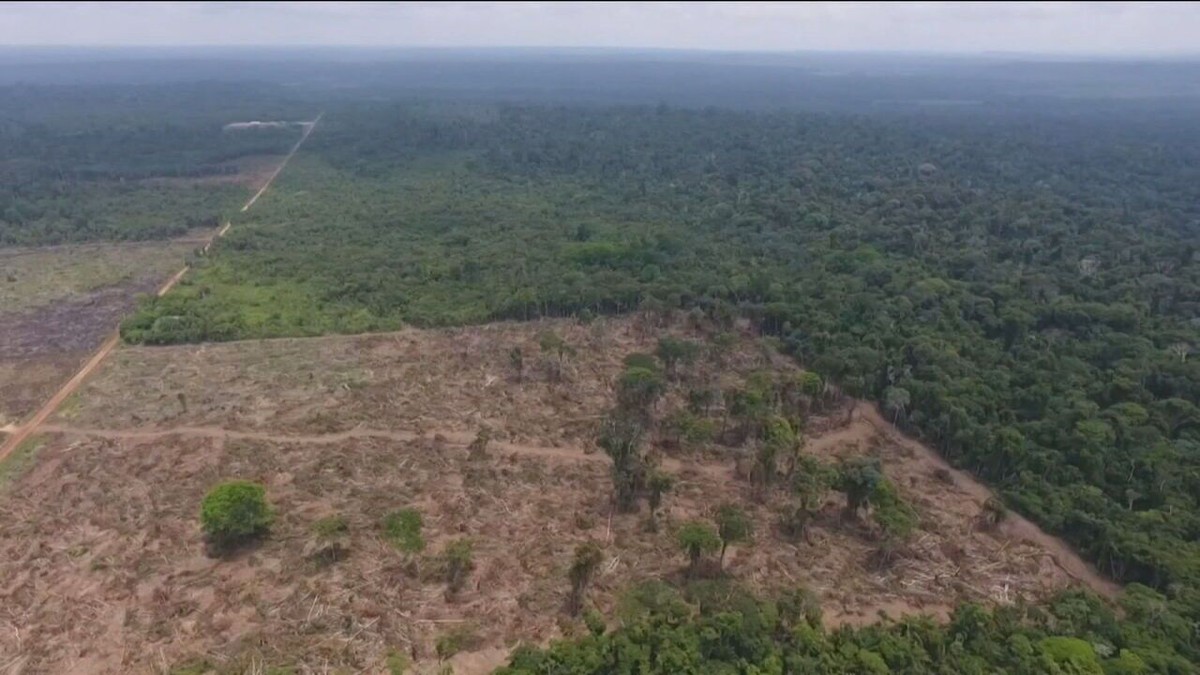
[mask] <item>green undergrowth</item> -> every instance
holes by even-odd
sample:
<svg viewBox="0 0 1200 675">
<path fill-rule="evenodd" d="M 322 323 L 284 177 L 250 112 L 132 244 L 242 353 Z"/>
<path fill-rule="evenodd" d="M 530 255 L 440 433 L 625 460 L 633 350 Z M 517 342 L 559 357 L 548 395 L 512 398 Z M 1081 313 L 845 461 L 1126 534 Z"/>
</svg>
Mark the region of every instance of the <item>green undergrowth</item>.
<svg viewBox="0 0 1200 675">
<path fill-rule="evenodd" d="M 35 436 L 27 439 L 17 446 L 10 455 L 0 461 L 0 491 L 5 491 L 18 479 L 33 466 L 38 453 L 45 443 L 45 437 Z M 0 435 L 0 440 L 4 439 Z"/>
</svg>

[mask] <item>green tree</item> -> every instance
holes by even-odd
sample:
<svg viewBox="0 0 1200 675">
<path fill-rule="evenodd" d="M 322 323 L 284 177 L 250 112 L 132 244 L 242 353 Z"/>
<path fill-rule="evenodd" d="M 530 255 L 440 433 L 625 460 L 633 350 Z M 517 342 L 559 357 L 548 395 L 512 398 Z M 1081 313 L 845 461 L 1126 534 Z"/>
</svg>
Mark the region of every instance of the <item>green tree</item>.
<svg viewBox="0 0 1200 675">
<path fill-rule="evenodd" d="M 720 544 L 719 563 L 722 568 L 728 545 L 749 541 L 753 533 L 753 524 L 745 512 L 737 506 L 732 504 L 723 504 L 717 509 L 716 516 L 717 527 Z"/>
<path fill-rule="evenodd" d="M 623 360 L 626 369 L 643 369 L 653 371 L 659 370 L 659 363 L 653 355 L 645 353 L 635 352 L 627 355 Z"/>
<path fill-rule="evenodd" d="M 509 361 L 515 375 L 515 378 L 518 383 L 523 382 L 525 369 L 524 362 L 524 356 L 520 347 L 516 346 L 511 349 L 509 353 Z"/>
<path fill-rule="evenodd" d="M 710 525 L 696 521 L 691 521 L 682 525 L 677 534 L 679 544 L 686 554 L 689 562 L 687 574 L 688 578 L 694 578 L 698 572 L 704 555 L 719 550 L 722 544 L 721 539 Z"/>
<path fill-rule="evenodd" d="M 838 478 L 836 470 L 824 464 L 815 458 L 808 455 L 800 455 L 791 477 L 792 501 L 784 507 L 783 530 L 789 535 L 795 537 L 808 536 L 808 526 L 814 516 L 824 503 L 828 491 Z"/>
<path fill-rule="evenodd" d="M 669 336 L 659 338 L 655 354 L 660 359 L 667 374 L 675 377 L 679 365 L 687 365 L 693 362 L 699 352 L 699 344 Z"/>
<path fill-rule="evenodd" d="M 908 391 L 904 388 L 892 386 L 887 388 L 884 392 L 884 409 L 891 414 L 894 422 L 898 421 L 901 416 L 907 413 L 911 401 L 911 397 Z"/>
<path fill-rule="evenodd" d="M 878 459 L 860 457 L 842 461 L 838 468 L 836 483 L 836 488 L 846 495 L 846 516 L 851 517 L 870 504 L 870 500 L 875 494 L 880 484 L 885 480 Z"/>
<path fill-rule="evenodd" d="M 643 417 L 648 417 L 650 410 L 658 399 L 665 391 L 666 387 L 661 375 L 657 371 L 638 367 L 632 367 L 625 370 L 621 375 L 617 384 L 617 396 L 619 405 L 630 412 L 634 412 Z"/>
<path fill-rule="evenodd" d="M 602 423 L 598 440 L 598 444 L 612 460 L 611 474 L 614 491 L 614 501 L 619 511 L 628 512 L 633 510 L 645 476 L 644 460 L 641 455 L 641 443 L 644 432 L 644 428 L 639 418 L 618 410 L 609 414 Z"/>
</svg>

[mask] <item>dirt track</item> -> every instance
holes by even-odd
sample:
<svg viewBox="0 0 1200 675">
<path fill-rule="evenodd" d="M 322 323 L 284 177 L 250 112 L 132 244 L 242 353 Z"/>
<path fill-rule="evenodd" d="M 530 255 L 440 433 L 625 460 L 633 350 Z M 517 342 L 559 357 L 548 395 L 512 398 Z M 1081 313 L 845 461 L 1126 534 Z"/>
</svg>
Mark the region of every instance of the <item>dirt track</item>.
<svg viewBox="0 0 1200 675">
<path fill-rule="evenodd" d="M 0 447 L 0 461 L 4 460 L 32 435 L 84 381 L 91 374 L 102 364 L 120 342 L 119 329 L 108 338 L 82 368 L 47 401 L 27 423 L 10 435 Z M 319 114 L 311 123 L 307 123 L 301 137 L 261 187 L 240 210 L 245 212 L 264 194 L 315 128 L 323 115 Z M 172 289 L 184 276 L 190 268 L 186 266 L 173 276 L 158 290 L 157 294 L 160 298 Z M 226 222 L 219 230 L 215 231 L 204 246 L 204 251 L 208 250 L 214 240 L 227 234 L 231 224 Z"/>
<path fill-rule="evenodd" d="M 359 428 L 346 431 L 323 434 L 304 434 L 298 435 L 257 432 L 237 431 L 214 427 L 180 427 L 164 429 L 126 430 L 86 429 L 51 425 L 45 425 L 41 431 L 67 435 L 86 436 L 116 440 L 154 440 L 168 437 L 201 438 L 231 440 L 245 440 L 278 443 L 309 444 L 336 444 L 349 440 L 380 439 L 405 442 L 424 438 L 443 439 L 448 443 L 456 445 L 467 445 L 474 439 L 474 435 L 450 430 L 423 434 L 413 432 Z M 578 461 L 607 461 L 606 456 L 596 453 L 586 453 L 579 449 L 528 445 L 493 441 L 488 444 L 489 451 L 555 460 Z"/>
</svg>

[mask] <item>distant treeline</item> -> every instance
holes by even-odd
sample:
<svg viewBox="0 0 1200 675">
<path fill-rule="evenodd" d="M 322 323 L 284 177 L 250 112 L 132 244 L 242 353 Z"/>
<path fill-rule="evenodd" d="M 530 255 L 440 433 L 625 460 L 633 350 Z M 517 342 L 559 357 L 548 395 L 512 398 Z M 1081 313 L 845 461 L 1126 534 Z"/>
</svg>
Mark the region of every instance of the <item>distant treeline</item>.
<svg viewBox="0 0 1200 675">
<path fill-rule="evenodd" d="M 222 125 L 261 110 L 267 113 L 290 110 L 287 105 L 225 85 L 149 87 L 41 87 L 17 86 L 0 88 L 0 198 L 0 245 L 58 243 L 71 241 L 161 238 L 186 232 L 190 222 L 214 220 L 247 189 L 230 185 L 139 185 L 137 181 L 150 178 L 191 178 L 224 175 L 237 171 L 231 162 L 246 156 L 285 153 L 300 133 L 295 129 L 262 129 L 244 133 L 223 133 Z"/>
</svg>

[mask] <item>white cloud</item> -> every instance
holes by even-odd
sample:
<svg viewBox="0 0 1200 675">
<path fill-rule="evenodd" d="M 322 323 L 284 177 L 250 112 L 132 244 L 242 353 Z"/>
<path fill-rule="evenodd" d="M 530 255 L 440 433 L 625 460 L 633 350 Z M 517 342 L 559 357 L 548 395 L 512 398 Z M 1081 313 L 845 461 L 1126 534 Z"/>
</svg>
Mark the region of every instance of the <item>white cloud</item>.
<svg viewBox="0 0 1200 675">
<path fill-rule="evenodd" d="M 690 3 L 502 3 L 431 2 L 427 3 L 316 2 L 302 3 L 108 3 L 0 3 L 0 43 L 58 45 L 237 45 L 492 46 L 588 46 L 758 50 L 890 50 L 968 52 L 997 50 L 1052 53 L 1139 54 L 1196 53 L 1195 37 L 1200 34 L 1200 5 L 1192 3 L 936 3 L 764 3 L 742 2 Z"/>
</svg>

